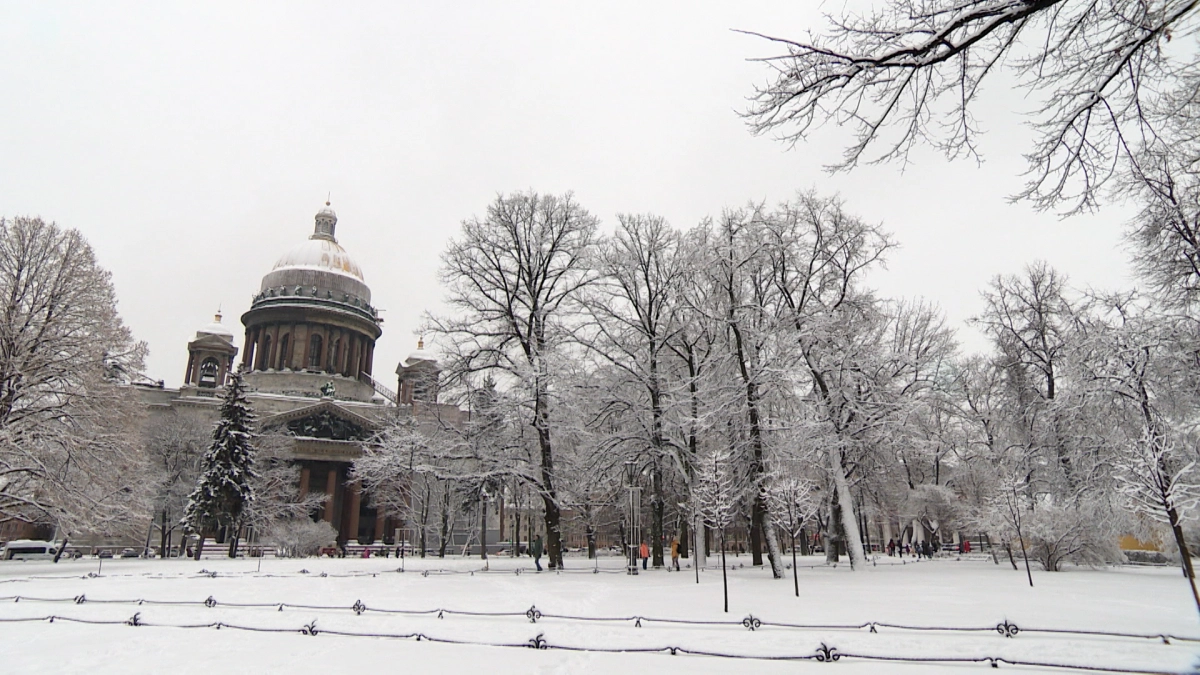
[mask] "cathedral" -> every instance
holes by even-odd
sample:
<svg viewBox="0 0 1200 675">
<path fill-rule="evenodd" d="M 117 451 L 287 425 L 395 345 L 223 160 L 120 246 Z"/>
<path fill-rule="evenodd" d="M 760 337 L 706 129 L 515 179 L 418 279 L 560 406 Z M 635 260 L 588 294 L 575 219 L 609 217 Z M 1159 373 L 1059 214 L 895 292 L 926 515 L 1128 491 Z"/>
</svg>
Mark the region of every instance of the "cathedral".
<svg viewBox="0 0 1200 675">
<path fill-rule="evenodd" d="M 348 473 L 353 461 L 362 454 L 362 447 L 385 423 L 412 416 L 458 422 L 466 415 L 456 407 L 437 403 L 438 363 L 421 345 L 396 368 L 395 391 L 374 376 L 374 349 L 382 333 L 381 321 L 360 267 L 336 240 L 337 216 L 328 204 L 316 214 L 312 235 L 283 254 L 264 277 L 248 311 L 243 314 L 244 339 L 240 359 L 233 332 L 218 313 L 213 322 L 200 327 L 187 347 L 188 358 L 182 386 L 178 390 L 160 387 L 139 387 L 154 421 L 168 415 L 186 415 L 216 421 L 223 388 L 231 372 L 242 371 L 260 433 L 280 433 L 288 439 L 287 452 L 297 472 L 301 496 L 324 494 L 321 509 L 312 516 L 328 521 L 338 533 L 338 542 L 391 542 L 399 522 L 376 508 Z"/>
</svg>

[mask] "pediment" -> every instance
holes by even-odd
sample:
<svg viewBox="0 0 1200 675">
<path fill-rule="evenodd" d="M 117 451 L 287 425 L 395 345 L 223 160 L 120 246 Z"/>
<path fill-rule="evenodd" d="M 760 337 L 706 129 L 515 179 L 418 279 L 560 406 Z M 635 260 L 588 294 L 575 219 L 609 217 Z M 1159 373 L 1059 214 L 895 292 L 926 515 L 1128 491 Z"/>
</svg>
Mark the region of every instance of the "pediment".
<svg viewBox="0 0 1200 675">
<path fill-rule="evenodd" d="M 271 429 L 284 430 L 295 437 L 323 439 L 337 441 L 366 441 L 374 435 L 378 426 L 371 420 L 346 409 L 331 401 L 321 401 L 320 403 L 273 415 L 264 419 L 260 427 L 265 430 Z"/>
<path fill-rule="evenodd" d="M 199 349 L 210 349 L 210 350 L 227 352 L 231 351 L 236 352 L 237 348 L 224 338 L 214 335 L 204 335 L 192 341 L 188 345 L 189 349 L 194 350 Z"/>
</svg>

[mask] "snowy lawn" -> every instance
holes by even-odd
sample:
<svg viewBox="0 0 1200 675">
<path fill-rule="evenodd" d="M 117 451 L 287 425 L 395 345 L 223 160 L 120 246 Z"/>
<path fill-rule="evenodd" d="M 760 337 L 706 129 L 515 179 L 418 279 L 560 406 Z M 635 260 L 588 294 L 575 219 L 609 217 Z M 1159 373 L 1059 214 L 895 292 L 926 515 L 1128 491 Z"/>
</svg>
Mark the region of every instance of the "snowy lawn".
<svg viewBox="0 0 1200 675">
<path fill-rule="evenodd" d="M 1200 638 L 1200 622 L 1178 568 L 1071 569 L 1060 573 L 1034 572 L 1035 588 L 1029 588 L 1024 574 L 985 559 L 908 562 L 882 557 L 875 566 L 859 572 L 822 566 L 816 557 L 801 560 L 800 598 L 794 597 L 792 579 L 773 581 L 766 570 L 743 567 L 729 571 L 730 613 L 722 613 L 721 570 L 677 573 L 653 570 L 627 577 L 618 558 L 602 558 L 599 574 L 590 573 L 591 561 L 569 557 L 567 573 L 534 573 L 529 559 L 493 558 L 486 574 L 479 559 L 407 559 L 402 574 L 399 559 L 265 559 L 257 572 L 258 560 L 105 560 L 99 577 L 97 560 L 0 563 L 0 673 L 245 672 L 327 673 L 400 671 L 498 673 L 666 672 L 709 673 L 990 673 L 988 662 L 947 664 L 878 662 L 851 656 L 1003 658 L 1011 660 L 1120 668 L 1138 672 L 1192 672 L 1200 642 L 1039 633 L 1028 629 L 1070 629 Z M 816 656 L 822 643 L 847 656 L 835 664 L 767 658 Z M 920 627 L 977 628 L 971 632 L 917 631 L 881 626 L 876 629 L 850 627 L 870 622 Z M 549 649 L 452 644 L 437 640 L 525 646 L 540 636 Z M 668 653 L 669 646 L 693 652 L 762 657 L 752 660 Z M 1006 639 L 995 628 L 1006 620 L 1022 631 Z M 729 623 L 725 625 L 663 623 L 655 618 Z M 1020 672 L 1065 671 L 1003 664 L 999 667 Z M 419 633 L 432 639 L 353 636 L 339 633 L 403 636 Z M 740 623 L 751 614 L 764 623 L 754 631 Z M 475 616 L 459 612 L 511 612 L 512 616 Z M 405 614 L 382 610 L 439 610 L 445 613 Z M 612 619 L 603 621 L 570 620 L 550 614 Z M 778 623 L 822 625 L 826 628 L 789 628 Z M 533 607 L 545 614 L 533 622 L 525 614 Z M 729 560 L 735 565 L 750 562 L 745 556 Z"/>
</svg>

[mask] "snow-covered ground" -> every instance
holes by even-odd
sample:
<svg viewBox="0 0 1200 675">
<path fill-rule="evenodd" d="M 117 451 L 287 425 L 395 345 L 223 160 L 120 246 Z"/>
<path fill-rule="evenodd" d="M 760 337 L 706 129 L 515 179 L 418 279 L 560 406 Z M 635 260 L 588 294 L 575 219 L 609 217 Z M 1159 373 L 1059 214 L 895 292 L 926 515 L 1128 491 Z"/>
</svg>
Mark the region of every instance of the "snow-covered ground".
<svg viewBox="0 0 1200 675">
<path fill-rule="evenodd" d="M 674 573 L 653 570 L 627 577 L 618 558 L 604 558 L 596 574 L 586 559 L 569 558 L 566 573 L 533 573 L 530 559 L 493 558 L 486 574 L 479 559 L 407 559 L 401 574 L 398 559 L 265 559 L 216 560 L 105 560 L 97 577 L 99 560 L 0 563 L 0 673 L 342 673 L 347 672 L 604 673 L 983 673 L 989 663 L 930 664 L 868 661 L 851 655 L 914 657 L 996 657 L 1029 662 L 1087 665 L 1144 672 L 1193 672 L 1200 641 L 1051 634 L 1028 629 L 1070 629 L 1200 638 L 1200 621 L 1178 568 L 1073 569 L 1058 573 L 1034 572 L 1035 588 L 1029 588 L 1024 574 L 982 558 L 908 562 L 885 557 L 861 572 L 823 566 L 818 558 L 801 559 L 799 599 L 794 596 L 792 579 L 773 581 L 767 571 L 746 566 L 729 571 L 730 612 L 722 612 L 721 570 Z M 979 628 L 972 632 L 917 631 L 894 628 L 791 628 L 772 624 L 858 625 L 871 622 L 912 626 Z M 846 656 L 834 664 L 768 658 L 815 656 L 823 644 Z M 670 653 L 669 646 L 695 652 L 763 657 L 752 660 Z M 434 641 L 338 634 L 426 635 Z M 1006 621 L 1022 630 L 1006 639 L 994 627 Z M 1000 668 L 1022 672 L 1064 672 L 1000 663 Z M 549 650 L 483 645 L 528 645 L 540 638 Z M 765 624 L 752 631 L 740 623 L 751 614 Z M 443 613 L 401 614 L 382 610 L 451 610 Z M 606 621 L 570 620 L 549 615 L 613 618 Z M 510 616 L 475 616 L 457 612 L 512 612 Z M 729 624 L 672 624 L 654 618 Z M 533 623 L 525 614 L 534 606 L 544 614 Z M 13 619 L 51 616 L 56 620 L 17 621 Z M 734 566 L 750 562 L 746 556 L 729 559 Z M 113 622 L 89 624 L 65 619 Z"/>
</svg>

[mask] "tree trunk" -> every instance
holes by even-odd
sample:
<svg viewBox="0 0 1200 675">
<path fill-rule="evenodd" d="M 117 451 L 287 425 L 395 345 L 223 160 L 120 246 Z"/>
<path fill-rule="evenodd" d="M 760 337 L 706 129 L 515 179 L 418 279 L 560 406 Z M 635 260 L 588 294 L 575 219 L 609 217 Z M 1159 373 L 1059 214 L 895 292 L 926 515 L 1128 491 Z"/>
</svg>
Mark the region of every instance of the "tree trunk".
<svg viewBox="0 0 1200 675">
<path fill-rule="evenodd" d="M 150 548 L 150 544 L 154 527 L 155 527 L 155 518 L 152 516 L 148 527 L 143 549 L 139 557 L 143 558 L 148 557 L 147 552 Z"/>
<path fill-rule="evenodd" d="M 541 495 L 543 500 L 548 560 L 550 569 L 561 569 L 563 561 L 562 547 L 561 519 L 554 479 L 554 465 L 552 449 L 548 403 L 548 379 L 547 364 L 541 356 L 545 351 L 544 334 L 538 330 L 536 356 L 534 365 L 537 373 L 537 380 L 534 386 L 534 422 L 539 446 L 541 465 Z"/>
<path fill-rule="evenodd" d="M 724 600 L 724 612 L 728 613 L 729 609 L 728 596 L 728 589 L 725 552 L 725 535 L 724 528 L 722 528 L 720 537 L 721 551 L 722 573 Z"/>
<path fill-rule="evenodd" d="M 593 524 L 589 522 L 587 526 L 586 535 L 587 539 L 588 559 L 597 559 L 596 540 L 596 532 Z"/>
<path fill-rule="evenodd" d="M 487 547 L 487 513 L 488 511 L 486 499 L 480 499 L 480 510 L 481 516 L 480 521 L 480 533 L 481 551 L 480 558 L 484 560 L 488 560 Z"/>
<path fill-rule="evenodd" d="M 1018 571 L 1019 569 L 1014 557 L 1011 546 L 1011 542 L 1005 541 L 1004 546 L 1009 560 L 1012 567 L 1014 571 Z"/>
<path fill-rule="evenodd" d="M 240 537 L 241 529 L 240 525 L 235 527 L 230 525 L 229 530 L 229 539 L 228 558 L 236 558 Z"/>
<path fill-rule="evenodd" d="M 200 561 L 205 539 L 203 530 L 201 531 L 198 536 L 196 548 L 194 558 L 196 561 Z"/>
<path fill-rule="evenodd" d="M 1185 577 L 1188 579 L 1198 611 L 1200 611 L 1200 593 L 1197 589 L 1193 564 L 1189 550 L 1185 540 L 1181 522 L 1176 509 L 1172 506 L 1167 509 L 1168 518 L 1178 547 Z"/>
<path fill-rule="evenodd" d="M 687 519 L 681 519 L 679 523 L 679 549 L 680 557 L 686 559 L 690 557 L 689 554 L 690 533 L 689 522 Z"/>
<path fill-rule="evenodd" d="M 834 445 L 828 451 L 831 472 L 835 486 L 841 511 L 841 519 L 852 570 L 856 570 L 865 564 L 865 558 L 862 542 L 853 508 L 853 503 L 846 475 L 840 448 Z"/>
<path fill-rule="evenodd" d="M 522 494 L 514 479 L 514 500 L 515 504 L 513 521 L 512 536 L 512 557 L 518 557 L 520 547 L 521 519 Z"/>
<path fill-rule="evenodd" d="M 762 542 L 762 531 L 759 499 L 756 498 L 752 506 L 749 531 L 748 533 L 749 545 L 752 558 L 752 566 L 762 566 L 763 562 L 761 540 Z"/>
<path fill-rule="evenodd" d="M 58 563 L 67 547 L 69 541 L 69 537 L 64 537 L 57 548 L 53 561 L 54 563 Z"/>
<path fill-rule="evenodd" d="M 543 498 L 547 536 L 549 565 L 551 569 L 563 569 L 562 537 L 561 532 L 561 518 L 558 505 L 551 495 L 547 494 Z M 545 477 L 549 477 L 548 472 Z"/>
<path fill-rule="evenodd" d="M 795 593 L 796 597 L 799 597 L 798 578 L 798 571 L 796 551 L 796 539 L 794 529 L 791 533 L 791 550 L 793 561 L 793 570 Z"/>
<path fill-rule="evenodd" d="M 656 457 L 651 477 L 652 481 L 652 499 L 651 503 L 652 511 L 652 567 L 661 568 L 665 566 L 664 555 L 664 506 L 665 498 L 662 492 L 662 472 Z"/>
<path fill-rule="evenodd" d="M 445 558 L 445 552 L 449 542 L 450 530 L 449 515 L 450 499 L 449 486 L 444 486 L 441 514 L 439 547 L 438 558 Z"/>
<path fill-rule="evenodd" d="M 166 558 L 170 557 L 170 531 L 168 528 L 168 513 L 165 507 L 160 512 L 160 558 Z"/>
<path fill-rule="evenodd" d="M 773 574 L 774 578 L 783 579 L 782 551 L 778 539 L 778 533 L 777 529 L 767 521 L 764 527 L 766 535 L 768 558 L 771 561 L 773 573 L 778 567 L 778 574 Z"/>
</svg>

